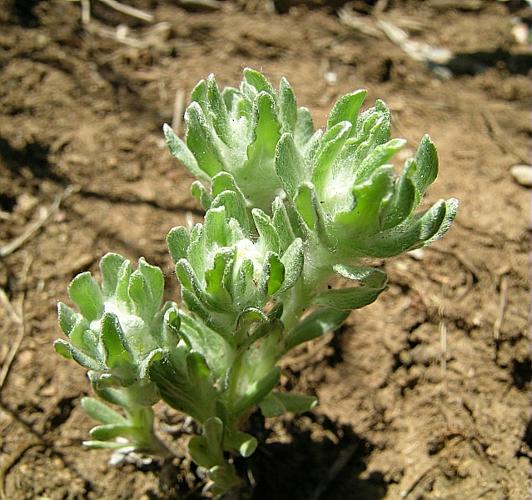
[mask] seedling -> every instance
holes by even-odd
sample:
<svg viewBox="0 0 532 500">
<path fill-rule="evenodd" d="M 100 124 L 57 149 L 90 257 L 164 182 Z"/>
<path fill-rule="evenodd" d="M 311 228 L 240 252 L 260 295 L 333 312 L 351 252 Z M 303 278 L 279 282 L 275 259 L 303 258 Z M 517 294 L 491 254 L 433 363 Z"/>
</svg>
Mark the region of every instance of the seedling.
<svg viewBox="0 0 532 500">
<path fill-rule="evenodd" d="M 100 263 L 101 285 L 87 272 L 75 277 L 68 291 L 79 312 L 59 303 L 59 322 L 69 341 L 57 340 L 56 351 L 87 369 L 95 394 L 118 408 L 118 412 L 93 397 L 82 400 L 87 413 L 102 424 L 92 429 L 87 446 L 115 448 L 163 456 L 170 453 L 153 432 L 153 405 L 160 400 L 193 418 L 203 431 L 190 439 L 188 447 L 193 461 L 207 469 L 215 496 L 239 485 L 231 456 L 251 456 L 258 440 L 244 431 L 249 414 L 258 407 L 265 417 L 310 410 L 317 403 L 314 397 L 277 390 L 281 358 L 293 348 L 339 327 L 352 310 L 371 304 L 386 287 L 386 272 L 370 265 L 370 258 L 388 258 L 429 244 L 445 235 L 457 213 L 457 200 L 440 200 L 424 211 L 416 211 L 428 187 L 438 175 L 437 151 L 428 136 L 423 137 L 414 157 L 407 160 L 398 175 L 389 161 L 406 143 L 401 139 L 391 139 L 389 110 L 382 101 L 361 112 L 366 93 L 363 89 L 340 97 L 330 112 L 325 130 L 315 130 L 309 110 L 298 106 L 292 88 L 283 77 L 277 91 L 260 72 L 247 68 L 239 88 L 219 89 L 213 76 L 195 86 L 185 115 L 186 133 L 183 141 L 165 124 L 164 133 L 170 152 L 199 179 L 192 186 L 192 194 L 206 210 L 204 222 L 189 229 L 180 226 L 171 229 L 166 239 L 181 288 L 181 304 L 162 303 L 164 284 L 162 271 L 140 259 L 134 272 L 129 261 L 116 254 L 105 254 Z M 349 287 L 329 288 L 334 276 L 352 281 Z"/>
</svg>

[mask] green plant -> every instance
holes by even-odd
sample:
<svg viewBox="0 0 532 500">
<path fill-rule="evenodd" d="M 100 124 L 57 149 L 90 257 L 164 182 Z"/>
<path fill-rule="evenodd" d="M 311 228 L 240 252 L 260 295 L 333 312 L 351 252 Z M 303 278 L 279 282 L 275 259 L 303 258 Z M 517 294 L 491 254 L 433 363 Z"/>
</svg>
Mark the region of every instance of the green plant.
<svg viewBox="0 0 532 500">
<path fill-rule="evenodd" d="M 94 390 L 103 399 L 123 409 L 125 417 L 92 398 L 83 401 L 88 413 L 103 424 L 93 429 L 88 446 L 121 447 L 154 454 L 169 453 L 152 432 L 152 405 L 161 398 L 170 406 L 194 418 L 204 431 L 188 441 L 192 460 L 207 469 L 216 495 L 239 484 L 230 454 L 251 455 L 258 442 L 243 430 L 250 412 L 258 406 L 266 417 L 309 410 L 317 403 L 313 397 L 275 390 L 280 376 L 279 360 L 291 349 L 341 325 L 351 310 L 371 304 L 386 287 L 386 273 L 370 265 L 368 259 L 390 257 L 432 243 L 448 230 L 457 210 L 457 200 L 439 201 L 423 212 L 416 212 L 426 190 L 438 174 L 437 150 L 426 135 L 413 158 L 407 160 L 399 176 L 388 162 L 406 141 L 390 138 L 390 114 L 383 101 L 360 113 L 366 92 L 362 90 L 341 97 L 330 112 L 325 131 L 315 130 L 308 109 L 297 107 L 294 93 L 285 78 L 276 91 L 261 73 L 246 68 L 241 86 L 220 91 L 213 76 L 195 86 L 186 115 L 186 138 L 182 142 L 166 124 L 163 130 L 171 153 L 200 180 L 192 184 L 192 192 L 206 210 L 204 222 L 189 229 L 177 227 L 168 232 L 167 243 L 181 287 L 183 307 L 163 302 L 163 273 L 142 259 L 134 272 L 128 261 L 113 253 L 101 259 L 101 288 L 88 272 L 75 277 L 68 290 L 80 314 L 60 303 L 58 319 L 70 342 L 56 341 L 57 351 L 88 369 Z M 351 287 L 332 288 L 327 284 L 336 276 L 352 281 Z M 126 438 L 127 443 L 116 442 L 117 437 Z"/>
</svg>

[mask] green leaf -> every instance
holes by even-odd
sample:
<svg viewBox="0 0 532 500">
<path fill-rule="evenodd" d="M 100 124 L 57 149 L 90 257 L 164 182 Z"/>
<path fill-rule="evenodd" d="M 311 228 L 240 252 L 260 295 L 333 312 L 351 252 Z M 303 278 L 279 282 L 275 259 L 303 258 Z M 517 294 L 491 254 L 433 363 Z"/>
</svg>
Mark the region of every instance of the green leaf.
<svg viewBox="0 0 532 500">
<path fill-rule="evenodd" d="M 252 215 L 260 237 L 260 241 L 264 249 L 277 253 L 280 251 L 280 247 L 279 236 L 271 221 L 270 217 L 261 210 L 255 207 L 252 211 Z"/>
<path fill-rule="evenodd" d="M 95 398 L 89 397 L 84 397 L 81 401 L 81 406 L 90 417 L 104 424 L 115 424 L 124 425 L 128 422 L 124 417 Z"/>
<path fill-rule="evenodd" d="M 436 233 L 431 237 L 423 242 L 423 247 L 443 237 L 446 232 L 450 229 L 451 225 L 455 218 L 457 214 L 459 203 L 457 199 L 452 198 L 445 201 L 445 215 L 442 222 L 439 227 Z"/>
<path fill-rule="evenodd" d="M 436 178 L 438 173 L 438 156 L 436 148 L 427 134 L 422 139 L 415 156 L 415 163 L 417 166 L 413 178 L 418 196 L 417 200 L 419 201 L 430 184 L 432 184 Z"/>
<path fill-rule="evenodd" d="M 207 173 L 202 170 L 198 164 L 195 157 L 185 143 L 176 135 L 168 124 L 163 124 L 163 131 L 166 143 L 172 155 L 182 163 L 195 177 L 208 181 L 210 177 Z"/>
<path fill-rule="evenodd" d="M 196 464 L 206 468 L 210 468 L 215 466 L 218 462 L 219 457 L 217 453 L 213 455 L 209 447 L 207 439 L 203 436 L 194 436 L 189 440 L 188 447 L 190 455 L 192 459 Z"/>
<path fill-rule="evenodd" d="M 303 244 L 301 239 L 297 237 L 282 256 L 281 261 L 284 266 L 285 270 L 284 282 L 283 282 L 282 287 L 279 291 L 280 293 L 285 291 L 294 286 L 302 273 L 304 261 Z"/>
<path fill-rule="evenodd" d="M 118 281 L 119 271 L 126 259 L 120 255 L 115 253 L 107 253 L 100 261 L 99 265 L 102 278 L 102 289 L 104 297 L 111 297 L 115 293 Z"/>
<path fill-rule="evenodd" d="M 138 363 L 138 376 L 140 380 L 146 382 L 150 382 L 149 375 L 149 371 L 152 365 L 157 362 L 163 359 L 165 355 L 165 351 L 159 348 L 152 351 Z"/>
<path fill-rule="evenodd" d="M 316 398 L 312 396 L 281 392 L 275 391 L 271 393 L 261 402 L 260 407 L 262 412 L 265 417 L 274 417 L 282 415 L 286 412 L 301 413 L 309 411 L 316 406 L 317 402 Z"/>
<path fill-rule="evenodd" d="M 249 408 L 260 403 L 271 391 L 278 383 L 280 378 L 281 370 L 279 367 L 274 367 L 260 380 L 251 387 L 248 390 L 244 395 L 241 395 L 235 403 L 233 410 L 233 415 L 239 415 Z"/>
<path fill-rule="evenodd" d="M 134 431 L 131 426 L 127 424 L 108 424 L 102 425 L 95 427 L 90 430 L 90 435 L 94 440 L 99 441 L 107 441 L 115 439 L 119 437 L 130 437 L 134 435 Z"/>
<path fill-rule="evenodd" d="M 133 358 L 128 349 L 120 323 L 116 315 L 109 313 L 105 313 L 101 321 L 101 335 L 102 341 L 105 351 L 105 361 L 108 367 L 112 368 L 134 363 L 133 362 Z"/>
<path fill-rule="evenodd" d="M 329 331 L 334 331 L 343 323 L 349 314 L 349 311 L 341 311 L 329 308 L 320 308 L 307 316 L 289 332 L 285 340 L 285 350 L 287 351 L 300 344 L 318 337 Z"/>
<path fill-rule="evenodd" d="M 381 229 L 388 229 L 397 225 L 405 220 L 411 213 L 414 208 L 416 194 L 414 184 L 405 171 L 395 182 L 394 193 L 390 201 L 384 209 L 381 215 Z"/>
<path fill-rule="evenodd" d="M 334 105 L 329 115 L 327 123 L 327 128 L 329 129 L 341 122 L 346 121 L 350 122 L 354 126 L 356 125 L 359 111 L 364 101 L 367 94 L 367 90 L 361 89 L 341 97 Z"/>
<path fill-rule="evenodd" d="M 315 166 L 312 176 L 312 181 L 319 193 L 323 193 L 329 179 L 328 173 L 349 136 L 352 128 L 352 124 L 346 120 L 335 125 L 326 131 L 321 140 L 320 146 L 316 153 Z"/>
<path fill-rule="evenodd" d="M 254 138 L 247 151 L 248 160 L 247 165 L 247 169 L 253 169 L 260 172 L 263 168 L 262 165 L 269 159 L 274 157 L 276 146 L 280 136 L 280 126 L 277 120 L 277 115 L 275 109 L 275 105 L 272 95 L 261 91 L 256 100 L 254 106 L 255 117 Z M 247 180 L 251 182 L 252 178 Z M 262 176 L 265 173 L 261 172 Z"/>
<path fill-rule="evenodd" d="M 140 270 L 138 269 L 132 273 L 129 280 L 128 294 L 133 305 L 134 313 L 146 320 L 151 319 L 151 309 L 149 301 L 149 291 L 147 282 Z"/>
<path fill-rule="evenodd" d="M 207 80 L 207 97 L 211 113 L 211 117 L 214 128 L 219 136 L 225 144 L 229 144 L 230 135 L 229 120 L 226 106 L 215 80 L 214 75 L 210 74 Z"/>
<path fill-rule="evenodd" d="M 130 304 L 129 291 L 128 293 L 129 285 L 129 281 L 131 276 L 132 270 L 129 260 L 125 260 L 120 267 L 117 277 L 117 283 L 116 287 L 115 294 L 116 299 L 129 309 Z"/>
<path fill-rule="evenodd" d="M 205 187 L 200 181 L 194 181 L 191 186 L 191 193 L 193 197 L 197 200 L 204 210 L 208 210 L 210 207 L 212 199 L 210 195 Z"/>
<path fill-rule="evenodd" d="M 206 289 L 207 293 L 211 294 L 215 299 L 228 309 L 232 309 L 231 297 L 228 290 L 225 286 L 224 279 L 226 276 L 226 271 L 227 267 L 233 267 L 236 253 L 234 248 L 229 249 L 225 248 L 215 255 L 212 268 L 206 271 L 205 275 Z"/>
<path fill-rule="evenodd" d="M 160 308 L 164 292 L 164 277 L 162 272 L 159 267 L 148 264 L 143 257 L 139 259 L 138 268 L 145 280 L 149 294 L 149 299 L 151 308 L 150 311 L 152 317 Z"/>
<path fill-rule="evenodd" d="M 187 145 L 197 161 L 199 168 L 207 174 L 207 180 L 215 175 L 222 170 L 224 170 L 224 165 L 213 134 L 208 125 L 203 111 L 198 103 L 194 102 L 189 105 L 185 114 L 185 119 L 188 126 L 186 136 Z"/>
<path fill-rule="evenodd" d="M 65 335 L 69 336 L 75 325 L 78 319 L 77 313 L 72 309 L 60 301 L 57 305 L 59 325 L 60 325 L 61 329 Z"/>
<path fill-rule="evenodd" d="M 266 259 L 262 276 L 265 278 L 265 284 L 259 286 L 260 290 L 265 288 L 265 293 L 267 297 L 271 297 L 273 295 L 280 289 L 283 284 L 285 276 L 285 268 L 277 254 L 273 253 L 269 253 Z"/>
<path fill-rule="evenodd" d="M 358 185 L 353 188 L 353 193 L 355 200 L 355 207 L 349 212 L 341 212 L 336 215 L 335 221 L 348 226 L 349 234 L 358 236 L 365 233 L 377 232 L 380 227 L 381 213 L 389 202 L 393 194 L 392 188 L 394 180 L 394 172 L 392 166 L 384 166 L 378 168 L 371 177 L 370 179 Z M 343 228 L 339 231 L 344 231 L 347 229 Z"/>
<path fill-rule="evenodd" d="M 244 432 L 240 431 L 233 431 L 228 433 L 224 442 L 225 447 L 237 451 L 241 456 L 246 458 L 252 455 L 256 449 L 258 444 L 256 438 Z"/>
<path fill-rule="evenodd" d="M 288 392 L 273 392 L 272 395 L 276 397 L 283 405 L 288 412 L 301 413 L 309 411 L 316 406 L 317 402 L 317 398 L 311 396 Z"/>
<path fill-rule="evenodd" d="M 280 82 L 278 100 L 279 114 L 283 132 L 294 132 L 297 120 L 297 107 L 296 98 L 292 89 L 287 79 L 283 77 Z"/>
<path fill-rule="evenodd" d="M 306 107 L 299 107 L 297 113 L 297 119 L 294 137 L 296 145 L 300 148 L 304 146 L 310 139 L 314 133 L 314 126 L 313 122 L 312 117 L 309 111 Z"/>
<path fill-rule="evenodd" d="M 85 272 L 76 276 L 71 282 L 68 288 L 68 292 L 71 299 L 78 307 L 81 313 L 87 320 L 92 321 L 98 319 L 101 315 L 103 311 L 103 297 L 100 289 L 90 272 Z"/>
<path fill-rule="evenodd" d="M 284 133 L 279 141 L 277 145 L 275 156 L 275 166 L 276 172 L 281 181 L 286 192 L 290 198 L 294 197 L 300 184 L 305 180 L 306 174 L 306 170 L 304 161 L 297 149 L 292 134 L 288 133 Z"/>
<path fill-rule="evenodd" d="M 245 68 L 243 72 L 245 81 L 256 89 L 257 93 L 266 92 L 272 96 L 274 95 L 274 90 L 270 83 L 263 74 L 257 71 L 250 68 Z"/>
<path fill-rule="evenodd" d="M 53 345 L 56 352 L 63 357 L 67 359 L 72 359 L 72 356 L 70 350 L 70 344 L 64 340 L 60 339 L 58 339 L 54 341 Z"/>
<path fill-rule="evenodd" d="M 250 233 L 250 223 L 246 206 L 245 200 L 241 194 L 234 191 L 227 190 L 220 193 L 213 201 L 211 208 L 224 207 L 225 211 L 226 217 L 235 219 L 249 236 Z"/>
<path fill-rule="evenodd" d="M 283 201 L 280 197 L 276 197 L 272 205 L 272 214 L 271 221 L 278 235 L 281 248 L 283 252 L 291 245 L 295 238 L 295 237 L 287 211 Z"/>
<path fill-rule="evenodd" d="M 403 139 L 393 139 L 387 143 L 378 145 L 364 160 L 356 172 L 356 183 L 364 181 L 370 177 L 377 168 L 383 165 L 399 151 L 403 148 L 407 141 Z"/>
<path fill-rule="evenodd" d="M 362 286 L 351 288 L 344 288 L 328 290 L 317 295 L 313 301 L 316 304 L 346 311 L 363 307 L 375 301 L 378 296 L 386 288 L 386 274 L 378 269 L 354 266 L 340 265 L 335 265 L 334 270 L 342 276 L 354 280 L 360 281 Z"/>
<path fill-rule="evenodd" d="M 179 226 L 171 229 L 166 238 L 168 249 L 174 264 L 176 263 L 181 259 L 187 257 L 187 251 L 190 241 L 189 233 L 185 227 Z"/>
<path fill-rule="evenodd" d="M 447 208 L 447 202 L 440 200 L 424 213 L 414 215 L 395 227 L 380 232 L 373 236 L 357 242 L 356 247 L 361 249 L 365 255 L 379 258 L 390 257 L 415 248 L 422 246 L 427 242 L 432 241 L 432 238 L 440 234 L 440 227 L 444 230 L 449 227 L 450 221 L 446 220 Z"/>
<path fill-rule="evenodd" d="M 226 213 L 224 205 L 213 207 L 206 212 L 203 231 L 205 240 L 207 245 L 212 245 L 215 243 L 221 246 L 227 245 L 228 235 L 228 229 L 226 221 Z"/>
</svg>

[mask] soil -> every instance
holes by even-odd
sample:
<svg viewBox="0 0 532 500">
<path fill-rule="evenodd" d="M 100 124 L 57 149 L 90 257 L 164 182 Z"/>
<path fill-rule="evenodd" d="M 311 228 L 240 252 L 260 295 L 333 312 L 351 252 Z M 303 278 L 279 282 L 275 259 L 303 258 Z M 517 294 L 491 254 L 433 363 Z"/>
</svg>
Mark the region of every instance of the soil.
<svg viewBox="0 0 532 500">
<path fill-rule="evenodd" d="M 353 1 L 345 6 L 369 25 L 379 16 L 405 29 L 414 40 L 450 50 L 455 56 L 446 66 L 428 65 L 413 59 L 379 31 L 367 35 L 342 23 L 335 9 L 346 2 L 275 2 L 280 13 L 267 8 L 268 2 L 224 1 L 219 10 L 196 9 L 194 2 L 138 0 L 129 3 L 155 15 L 152 24 L 135 19 L 93 0 L 90 25 L 82 25 L 80 3 L 63 0 L 0 1 L 0 245 L 5 245 L 27 231 L 62 196 L 59 208 L 23 243 L 0 260 L 1 307 L 0 312 L 0 491 L 7 499 L 139 499 L 204 498 L 202 474 L 184 459 L 169 464 L 109 465 L 107 451 L 87 451 L 80 446 L 92 424 L 78 403 L 90 390 L 82 369 L 54 354 L 51 342 L 60 335 L 55 314 L 56 300 L 66 300 L 66 285 L 77 272 L 97 269 L 97 260 L 109 250 L 135 259 L 142 255 L 166 270 L 168 298 L 179 296 L 163 237 L 171 227 L 202 216 L 189 193 L 191 178 L 169 155 L 162 139 L 161 124 L 172 121 L 176 91 L 189 93 L 196 81 L 213 71 L 222 85 L 237 83 L 244 65 L 264 70 L 275 82 L 284 74 L 294 86 L 300 103 L 310 108 L 318 125 L 323 126 L 328 109 L 338 96 L 361 86 L 369 90 L 368 102 L 382 97 L 392 109 L 396 135 L 408 139 L 411 151 L 427 131 L 440 149 L 441 171 L 427 198 L 458 197 L 462 207 L 449 235 L 430 248 L 386 262 L 390 286 L 375 304 L 353 313 L 345 327 L 297 352 L 284 363 L 282 382 L 286 387 L 319 396 L 320 404 L 308 414 L 268 420 L 260 433 L 263 443 L 250 461 L 241 465 L 253 479 L 252 499 L 529 499 L 532 437 L 530 394 L 532 372 L 529 331 L 529 191 L 514 181 L 509 170 L 515 164 L 529 164 L 531 52 L 512 35 L 517 22 L 529 27 L 532 14 L 526 2 L 429 0 Z M 186 437 L 181 416 L 158 406 L 161 437 L 182 450 Z"/>
</svg>

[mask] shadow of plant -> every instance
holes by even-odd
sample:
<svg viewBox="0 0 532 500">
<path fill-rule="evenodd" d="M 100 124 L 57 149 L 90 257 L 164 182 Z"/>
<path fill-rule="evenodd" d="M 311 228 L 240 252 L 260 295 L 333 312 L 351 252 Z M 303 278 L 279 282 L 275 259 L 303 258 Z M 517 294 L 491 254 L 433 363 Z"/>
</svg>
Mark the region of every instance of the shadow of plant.
<svg viewBox="0 0 532 500">
<path fill-rule="evenodd" d="M 372 450 L 372 444 L 355 434 L 349 426 L 339 425 L 324 416 L 310 413 L 291 419 L 284 419 L 274 423 L 275 435 L 272 430 L 263 428 L 254 434 L 262 441 L 256 452 L 248 461 L 237 464 L 242 474 L 252 477 L 255 483 L 250 498 L 254 500 L 286 499 L 297 500 L 359 500 L 374 500 L 385 497 L 387 485 L 381 473 L 376 472 L 366 475 L 366 461 Z M 256 414 L 252 418 L 252 426 L 261 426 L 261 416 Z"/>
</svg>

